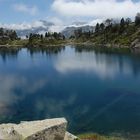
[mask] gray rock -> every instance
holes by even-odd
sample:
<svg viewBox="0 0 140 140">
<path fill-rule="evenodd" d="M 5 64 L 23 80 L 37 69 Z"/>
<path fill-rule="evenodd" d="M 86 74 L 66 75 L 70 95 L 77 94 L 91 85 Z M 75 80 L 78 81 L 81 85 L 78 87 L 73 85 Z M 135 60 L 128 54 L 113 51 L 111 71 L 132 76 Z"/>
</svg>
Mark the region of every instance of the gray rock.
<svg viewBox="0 0 140 140">
<path fill-rule="evenodd" d="M 23 135 L 21 135 L 15 130 L 14 129 L 12 125 L 10 123 L 8 127 L 8 125 L 2 125 L 0 128 L 0 140 L 19 140 L 23 139 L 22 136 Z"/>
<path fill-rule="evenodd" d="M 140 53 L 140 39 L 135 39 L 131 44 L 131 46 L 132 52 L 136 53 Z"/>
<path fill-rule="evenodd" d="M 79 140 L 78 137 L 75 136 L 68 132 L 67 133 L 66 131 L 64 140 Z"/>
<path fill-rule="evenodd" d="M 140 46 L 140 40 L 139 39 L 135 39 L 131 44 L 131 48 L 139 48 Z"/>
<path fill-rule="evenodd" d="M 64 140 L 65 134 L 65 132 L 67 136 L 66 130 L 67 124 L 67 122 L 65 118 L 60 118 L 56 119 L 49 119 L 40 121 L 24 122 L 21 123 L 17 125 L 18 124 L 4 124 L 0 125 L 0 140 Z M 68 140 L 76 140 L 74 139 L 65 139 Z M 70 135 L 69 136 L 70 138 Z"/>
</svg>

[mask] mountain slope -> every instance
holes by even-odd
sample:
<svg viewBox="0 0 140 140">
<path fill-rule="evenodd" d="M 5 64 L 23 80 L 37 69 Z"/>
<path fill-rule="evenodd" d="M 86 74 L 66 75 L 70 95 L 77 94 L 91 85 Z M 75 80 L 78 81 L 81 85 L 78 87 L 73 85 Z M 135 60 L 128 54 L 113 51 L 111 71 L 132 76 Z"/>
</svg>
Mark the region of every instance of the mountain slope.
<svg viewBox="0 0 140 140">
<path fill-rule="evenodd" d="M 75 30 L 79 30 L 80 29 L 83 33 L 86 32 L 90 32 L 88 31 L 93 32 L 94 32 L 95 28 L 94 26 L 84 25 L 86 26 L 74 27 L 76 26 L 66 27 L 62 32 L 62 34 L 67 38 L 68 38 L 75 35 L 74 31 L 75 33 Z"/>
</svg>

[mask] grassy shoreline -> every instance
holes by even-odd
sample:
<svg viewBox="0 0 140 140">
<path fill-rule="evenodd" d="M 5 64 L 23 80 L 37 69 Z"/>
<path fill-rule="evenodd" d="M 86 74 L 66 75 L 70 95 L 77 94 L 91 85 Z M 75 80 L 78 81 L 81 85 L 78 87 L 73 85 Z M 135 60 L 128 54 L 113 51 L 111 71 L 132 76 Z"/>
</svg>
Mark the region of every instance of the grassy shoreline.
<svg viewBox="0 0 140 140">
<path fill-rule="evenodd" d="M 47 48 L 56 47 L 54 48 L 58 47 L 71 46 L 76 48 L 76 51 L 80 51 L 79 52 L 83 50 L 89 51 L 91 50 L 95 50 L 97 52 L 115 53 L 129 53 L 134 52 L 132 48 L 129 46 L 125 46 L 117 44 L 96 44 L 92 42 L 77 42 L 73 40 L 58 41 L 46 43 L 42 43 L 40 42 L 36 43 L 32 43 L 32 44 L 27 41 L 29 40 L 17 40 L 19 41 L 15 41 L 8 44 L 2 45 L 0 45 L 0 49 L 4 49 L 4 48 L 8 49 L 29 48 L 46 48 L 47 50 Z"/>
<path fill-rule="evenodd" d="M 130 46 L 126 46 L 117 44 L 98 44 L 93 42 L 87 41 L 83 42 L 85 41 L 78 42 L 74 40 L 70 40 L 60 41 L 51 42 L 43 43 L 38 41 L 38 43 L 31 43 L 27 41 L 29 40 L 16 40 L 18 41 L 13 41 L 9 43 L 5 44 L 0 44 L 0 48 L 4 47 L 8 48 L 13 47 L 40 47 L 45 46 L 43 47 L 53 46 L 72 45 L 80 46 L 84 45 L 82 46 L 94 46 L 98 47 L 97 46 L 101 48 L 101 47 L 104 48 L 130 48 Z"/>
<path fill-rule="evenodd" d="M 82 134 L 78 135 L 79 139 L 82 140 L 126 140 L 128 139 L 121 137 L 123 136 L 117 136 L 113 135 L 115 136 L 111 135 L 106 136 L 104 135 L 100 135 L 96 133 L 90 133 L 88 134 Z"/>
<path fill-rule="evenodd" d="M 127 132 L 129 133 L 124 133 L 120 134 L 122 133 L 117 133 L 105 134 L 91 133 L 79 134 L 78 137 L 80 140 L 140 140 L 140 133 L 139 132 L 133 133 L 131 133 Z"/>
</svg>

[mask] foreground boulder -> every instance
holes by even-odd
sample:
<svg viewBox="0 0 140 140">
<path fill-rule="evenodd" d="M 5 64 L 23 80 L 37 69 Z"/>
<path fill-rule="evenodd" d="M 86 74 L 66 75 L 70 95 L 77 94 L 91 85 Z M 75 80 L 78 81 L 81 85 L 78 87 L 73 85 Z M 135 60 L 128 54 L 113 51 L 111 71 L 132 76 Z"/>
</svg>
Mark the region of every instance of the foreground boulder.
<svg viewBox="0 0 140 140">
<path fill-rule="evenodd" d="M 18 124 L 4 124 L 0 125 L 0 140 L 75 140 L 78 138 L 71 134 L 67 132 L 66 133 L 67 122 L 65 118 L 59 118 L 57 119 L 49 119 L 40 121 L 24 122 L 21 123 L 17 125 Z"/>
</svg>

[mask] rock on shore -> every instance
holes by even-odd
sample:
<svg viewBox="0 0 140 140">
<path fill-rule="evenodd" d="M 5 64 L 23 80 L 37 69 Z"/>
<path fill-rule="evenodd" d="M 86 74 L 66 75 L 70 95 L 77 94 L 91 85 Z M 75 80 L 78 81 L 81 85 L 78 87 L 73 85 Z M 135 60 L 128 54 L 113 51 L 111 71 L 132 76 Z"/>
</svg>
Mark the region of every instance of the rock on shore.
<svg viewBox="0 0 140 140">
<path fill-rule="evenodd" d="M 0 127 L 0 140 L 77 140 L 78 138 L 67 132 L 66 131 L 67 126 L 67 122 L 65 118 L 59 118 L 55 119 L 48 119 L 40 121 L 24 122 L 19 123 L 21 124 L 1 124 Z"/>
<path fill-rule="evenodd" d="M 131 44 L 131 48 L 134 53 L 140 53 L 140 39 L 135 39 Z"/>
</svg>

